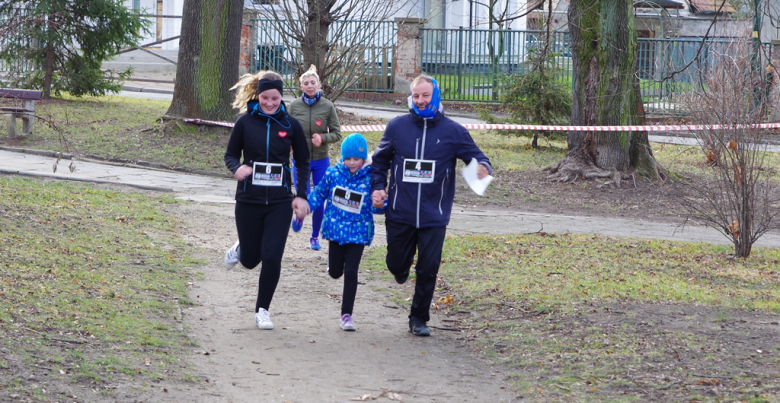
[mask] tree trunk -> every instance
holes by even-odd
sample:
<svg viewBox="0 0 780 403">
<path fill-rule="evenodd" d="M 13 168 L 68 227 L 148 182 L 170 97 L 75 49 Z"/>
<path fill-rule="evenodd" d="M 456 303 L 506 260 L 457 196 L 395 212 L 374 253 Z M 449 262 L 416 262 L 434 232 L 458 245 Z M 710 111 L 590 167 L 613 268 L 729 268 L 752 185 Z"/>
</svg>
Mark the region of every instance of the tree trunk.
<svg viewBox="0 0 780 403">
<path fill-rule="evenodd" d="M 644 125 L 644 115 L 636 68 L 637 38 L 633 21 L 633 1 L 621 0 L 573 0 L 569 9 L 569 25 L 571 37 L 574 94 L 571 124 L 579 126 Z M 557 165 L 549 168 L 551 179 L 566 181 L 574 180 L 580 177 L 586 179 L 599 177 L 610 178 L 619 186 L 620 179 L 635 172 L 656 179 L 663 175 L 656 164 L 649 146 L 647 132 L 572 132 L 568 133 L 568 153 Z"/>
<path fill-rule="evenodd" d="M 44 69 L 44 81 L 42 91 L 42 99 L 51 99 L 51 90 L 54 72 L 54 48 L 53 30 L 56 29 L 56 25 L 54 21 L 55 15 L 53 14 L 48 16 L 48 31 L 46 35 L 47 39 L 46 44 L 45 62 Z"/>
<path fill-rule="evenodd" d="M 308 9 L 305 35 L 301 45 L 303 60 L 301 71 L 297 72 L 296 78 L 300 77 L 311 65 L 315 65 L 322 85 L 323 94 L 327 97 L 331 96 L 332 89 L 327 82 L 329 71 L 326 67 L 326 62 L 327 54 L 330 48 L 327 38 L 329 28 L 333 21 L 333 17 L 331 14 L 331 9 L 335 4 L 335 0 L 307 0 Z"/>
<path fill-rule="evenodd" d="M 172 103 L 166 114 L 173 116 L 231 121 L 235 119 L 235 112 L 232 108 L 232 95 L 229 89 L 238 79 L 238 75 L 243 6 L 243 0 L 189 0 L 184 2 L 182 25 L 175 86 Z"/>
</svg>

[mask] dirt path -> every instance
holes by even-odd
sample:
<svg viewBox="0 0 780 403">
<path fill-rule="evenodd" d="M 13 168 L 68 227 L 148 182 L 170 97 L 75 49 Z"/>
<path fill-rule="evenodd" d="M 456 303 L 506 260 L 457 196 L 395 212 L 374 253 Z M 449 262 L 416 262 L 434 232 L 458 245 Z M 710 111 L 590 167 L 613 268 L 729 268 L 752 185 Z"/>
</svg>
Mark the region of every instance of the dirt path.
<svg viewBox="0 0 780 403">
<path fill-rule="evenodd" d="M 192 285 L 191 298 L 201 304 L 188 310 L 184 317 L 190 333 L 197 342 L 191 357 L 203 382 L 194 388 L 169 390 L 165 401 L 222 402 L 343 402 L 369 394 L 379 400 L 391 401 L 389 392 L 398 394 L 405 402 L 510 402 L 516 396 L 505 377 L 471 355 L 456 333 L 433 329 L 432 338 L 418 338 L 407 333 L 408 307 L 399 309 L 396 303 L 389 300 L 390 290 L 395 289 L 412 296 L 413 290 L 410 284 L 398 285 L 377 273 L 361 271 L 354 315 L 358 331 L 345 333 L 338 326 L 342 280 L 332 280 L 326 275 L 327 247 L 317 252 L 308 249 L 308 227 L 289 236 L 280 282 L 270 310 L 275 327 L 271 332 L 255 328 L 252 310 L 256 296 L 256 285 L 259 269 L 247 270 L 239 266 L 229 271 L 222 267 L 222 255 L 236 238 L 232 206 L 184 205 L 172 210 L 188 225 L 183 237 L 207 252 L 208 264 L 197 269 L 203 276 Z M 434 313 L 430 325 L 444 327 L 439 316 Z M 374 246 L 383 244 L 384 234 L 378 232 Z"/>
</svg>

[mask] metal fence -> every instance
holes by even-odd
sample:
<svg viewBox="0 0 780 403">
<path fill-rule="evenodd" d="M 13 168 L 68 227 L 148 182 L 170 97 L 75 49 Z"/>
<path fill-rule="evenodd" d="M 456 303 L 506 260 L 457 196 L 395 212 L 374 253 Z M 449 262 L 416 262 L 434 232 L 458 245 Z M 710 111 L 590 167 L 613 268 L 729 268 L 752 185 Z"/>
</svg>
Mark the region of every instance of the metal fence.
<svg viewBox="0 0 780 403">
<path fill-rule="evenodd" d="M 529 61 L 530 53 L 543 46 L 542 36 L 547 34 L 541 31 L 523 31 L 509 30 L 493 31 L 473 29 L 422 29 L 422 71 L 439 81 L 443 99 L 467 101 L 499 101 L 502 77 L 506 75 L 523 74 L 531 68 Z M 556 53 L 555 60 L 560 68 L 558 80 L 571 80 L 571 57 L 568 32 L 553 32 L 547 49 Z"/>
<path fill-rule="evenodd" d="M 394 79 L 392 64 L 395 46 L 397 26 L 394 21 L 335 21 L 331 26 L 326 37 L 330 47 L 329 54 L 325 57 L 333 57 L 342 49 L 349 46 L 353 50 L 357 46 L 358 67 L 357 71 L 335 71 L 339 75 L 351 75 L 358 78 L 347 90 L 352 91 L 392 92 Z M 265 19 L 252 19 L 253 40 L 250 44 L 255 56 L 251 69 L 253 73 L 259 70 L 274 70 L 284 75 L 286 87 L 298 89 L 299 85 L 294 80 L 294 69 L 302 63 L 302 51 L 300 45 L 288 47 L 282 36 L 286 34 L 277 30 L 276 22 Z M 375 33 L 365 29 L 367 24 L 373 25 Z"/>
<path fill-rule="evenodd" d="M 705 85 L 706 79 L 721 60 L 743 57 L 750 50 L 751 42 L 746 39 L 729 39 L 715 38 L 704 41 L 700 38 L 650 39 L 640 39 L 637 55 L 638 75 L 646 112 L 654 114 L 684 114 L 682 102 L 689 93 Z M 762 61 L 758 62 L 760 66 L 765 66 L 771 56 L 772 48 L 771 44 L 763 44 L 758 56 Z"/>
<path fill-rule="evenodd" d="M 10 73 L 21 74 L 25 74 L 36 70 L 36 66 L 30 61 L 19 58 L 12 60 L 0 59 L 0 75 L 4 76 Z M 0 26 L 6 26 L 9 22 L 7 16 L 0 16 Z M 3 49 L 6 44 L 6 41 L 11 40 L 7 37 L 0 37 L 0 49 Z"/>
<path fill-rule="evenodd" d="M 464 29 L 423 29 L 421 58 L 423 72 L 437 79 L 442 90 L 443 99 L 451 101 L 471 101 L 494 102 L 499 101 L 501 88 L 506 75 L 523 74 L 530 69 L 529 55 L 543 44 L 540 40 L 545 33 L 540 31 L 495 31 Z M 704 41 L 699 38 L 653 39 L 639 38 L 637 56 L 638 74 L 646 111 L 655 114 L 681 114 L 680 100 L 698 85 L 702 85 L 710 70 L 719 63 L 720 58 L 738 56 L 750 42 L 743 39 L 727 39 L 717 38 Z M 558 69 L 557 79 L 567 83 L 572 83 L 572 65 L 569 32 L 553 32 L 547 48 L 557 54 L 554 59 Z M 762 58 L 771 57 L 771 45 L 763 43 Z"/>
</svg>

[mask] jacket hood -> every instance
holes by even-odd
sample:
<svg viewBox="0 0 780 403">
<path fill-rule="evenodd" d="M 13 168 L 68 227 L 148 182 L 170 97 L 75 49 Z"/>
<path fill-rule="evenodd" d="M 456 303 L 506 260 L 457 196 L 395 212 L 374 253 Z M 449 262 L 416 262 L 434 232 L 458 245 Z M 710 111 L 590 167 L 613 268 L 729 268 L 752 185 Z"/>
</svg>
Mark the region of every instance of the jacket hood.
<svg viewBox="0 0 780 403">
<path fill-rule="evenodd" d="M 285 119 L 288 114 L 288 109 L 284 101 L 281 101 L 279 109 L 273 114 L 269 115 L 262 111 L 259 105 L 259 100 L 251 100 L 247 102 L 247 112 L 253 115 L 263 117 L 270 117 L 278 120 Z"/>
</svg>

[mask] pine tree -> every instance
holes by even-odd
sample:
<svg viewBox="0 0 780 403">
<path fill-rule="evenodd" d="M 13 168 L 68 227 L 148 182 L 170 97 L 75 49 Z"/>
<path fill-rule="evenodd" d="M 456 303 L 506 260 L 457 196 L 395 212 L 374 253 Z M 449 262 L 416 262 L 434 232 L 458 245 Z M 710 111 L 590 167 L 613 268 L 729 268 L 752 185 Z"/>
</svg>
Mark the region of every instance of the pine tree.
<svg viewBox="0 0 780 403">
<path fill-rule="evenodd" d="M 0 43 L 0 58 L 13 67 L 25 64 L 34 66 L 32 72 L 19 69 L 10 71 L 8 84 L 12 86 L 40 89 L 44 92 L 44 98 L 49 98 L 52 92 L 57 96 L 64 90 L 75 96 L 92 95 L 104 95 L 108 92 L 117 92 L 122 88 L 118 80 L 130 74 L 130 70 L 119 72 L 102 72 L 101 67 L 103 62 L 112 58 L 123 47 L 135 46 L 142 38 L 149 22 L 136 15 L 119 0 L 100 0 L 78 1 L 56 0 L 7 0 L 0 3 L 0 18 L 4 26 Z"/>
</svg>

